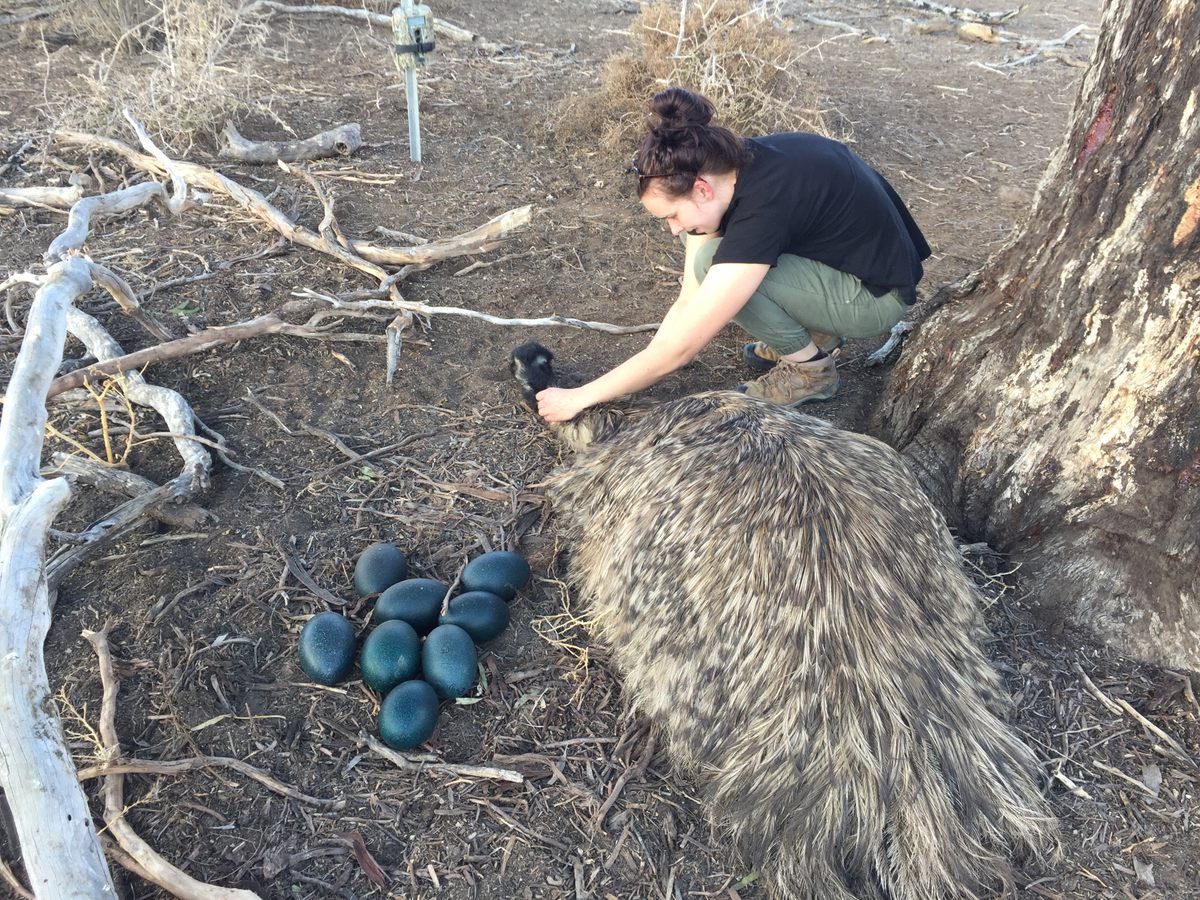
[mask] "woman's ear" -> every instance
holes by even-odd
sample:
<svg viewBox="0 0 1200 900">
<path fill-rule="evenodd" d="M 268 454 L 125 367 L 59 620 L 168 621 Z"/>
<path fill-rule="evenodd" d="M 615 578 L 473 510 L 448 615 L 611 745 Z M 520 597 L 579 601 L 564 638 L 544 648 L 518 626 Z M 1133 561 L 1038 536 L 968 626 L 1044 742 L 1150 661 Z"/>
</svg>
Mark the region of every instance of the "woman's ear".
<svg viewBox="0 0 1200 900">
<path fill-rule="evenodd" d="M 692 200 L 698 202 L 706 202 L 712 200 L 715 195 L 712 185 L 705 179 L 701 177 L 697 177 L 693 183 L 692 192 Z"/>
</svg>

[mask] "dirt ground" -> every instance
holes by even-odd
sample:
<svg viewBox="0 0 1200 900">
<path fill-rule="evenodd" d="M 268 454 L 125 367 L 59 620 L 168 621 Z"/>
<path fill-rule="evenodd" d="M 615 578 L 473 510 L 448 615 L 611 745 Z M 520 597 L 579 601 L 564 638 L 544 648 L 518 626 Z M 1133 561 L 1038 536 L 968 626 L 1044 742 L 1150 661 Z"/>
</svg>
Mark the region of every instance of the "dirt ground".
<svg viewBox="0 0 1200 900">
<path fill-rule="evenodd" d="M 45 652 L 79 766 L 92 764 L 101 693 L 94 653 L 79 633 L 109 623 L 123 683 L 117 725 L 127 756 L 162 761 L 204 754 L 244 759 L 317 802 L 290 799 L 226 768 L 125 779 L 128 820 L 153 847 L 197 878 L 274 897 L 616 898 L 763 897 L 761 889 L 651 743 L 647 726 L 624 711 L 619 680 L 567 610 L 564 550 L 536 486 L 556 463 L 556 450 L 506 381 L 507 351 L 529 337 L 545 342 L 576 375 L 596 374 L 640 348 L 647 338 L 552 327 L 529 329 L 436 315 L 407 337 L 394 386 L 385 385 L 383 344 L 264 337 L 151 368 L 146 377 L 182 392 L 240 462 L 282 483 L 216 463 L 204 505 L 216 519 L 195 531 L 148 527 L 72 573 L 61 590 Z M 276 17 L 259 69 L 272 115 L 304 136 L 347 121 L 361 122 L 366 145 L 353 159 L 317 164 L 346 234 L 367 237 L 379 226 L 433 238 L 451 237 L 511 208 L 533 203 L 533 225 L 490 254 L 441 262 L 400 282 L 406 299 L 508 317 L 569 316 L 626 325 L 657 322 L 673 297 L 682 256 L 677 243 L 637 205 L 621 159 L 574 141 L 560 146 L 549 128 L 562 97 L 594 88 L 604 58 L 629 43 L 630 0 L 449 0 L 433 13 L 518 49 L 493 57 L 444 41 L 421 78 L 424 164 L 409 162 L 403 89 L 389 56 L 390 35 L 342 19 Z M 952 20 L 901 1 L 800 3 L 786 5 L 801 58 L 840 135 L 897 186 L 934 247 L 921 296 L 977 268 L 1023 218 L 1050 153 L 1059 144 L 1101 16 L 1098 2 L 1033 0 L 1005 26 L 1011 40 L 993 44 L 963 39 Z M 1017 897 L 1200 898 L 1199 777 L 1200 709 L 1183 679 L 1115 656 L 1070 633 L 1047 634 L 1022 608 L 1020 576 L 988 554 L 972 556 L 988 589 L 995 658 L 1018 704 L 1017 726 L 1048 763 L 1065 845 L 1063 861 L 1017 874 Z M 360 625 L 370 612 L 350 588 L 354 557 L 374 540 L 397 541 L 417 574 L 451 581 L 464 560 L 486 548 L 516 547 L 531 560 L 535 583 L 513 604 L 514 626 L 483 654 L 487 683 L 476 702 L 449 706 L 424 751 L 446 762 L 487 764 L 523 773 L 523 784 L 398 768 L 365 746 L 379 702 L 360 682 L 319 689 L 299 671 L 294 646 L 305 619 L 331 602 L 303 582 L 305 573 Z M 309 249 L 268 250 L 277 236 L 224 197 L 174 220 L 142 213 L 95 225 L 87 250 L 147 295 L 145 306 L 177 336 L 274 310 L 302 288 L 330 294 L 375 286 L 369 278 Z M 0 180 L 4 185 L 43 185 L 88 168 L 115 185 L 138 174 L 115 156 L 44 144 L 54 98 L 71 91 L 90 51 L 70 41 L 20 38 L 12 27 L 0 31 L 10 63 L 0 98 L 2 159 L 36 139 Z M 847 428 L 864 428 L 887 372 L 862 365 L 874 345 L 859 341 L 845 350 L 843 394 L 814 412 Z M 733 385 L 747 376 L 736 356 L 744 337 L 728 329 L 691 365 L 651 390 L 658 397 Z M 256 188 L 313 228 L 322 208 L 305 184 L 275 169 L 222 165 L 202 143 L 188 155 Z M 34 270 L 65 217 L 41 210 L 0 218 L 4 274 Z M 179 465 L 154 413 L 140 412 L 129 468 L 162 483 Z M 130 351 L 152 340 L 96 292 L 83 301 Z M 56 404 L 53 424 L 96 450 L 96 405 Z M 116 502 L 81 489 L 59 529 L 79 531 Z M 260 112 L 238 122 L 248 138 L 281 137 L 279 122 Z M 127 898 L 164 897 L 156 887 L 113 867 Z M 1008 65 L 1080 24 L 1088 29 L 1027 63 Z M 1129 705 L 1182 746 L 1182 756 L 1116 702 Z M 18 859 L 11 827 L 0 820 L 0 858 Z M 345 330 L 382 334 L 386 321 L 348 319 Z M 10 332 L 2 358 L 7 381 L 18 342 Z M 18 326 L 29 300 L 11 294 Z M 87 783 L 98 812 L 99 781 Z"/>
</svg>

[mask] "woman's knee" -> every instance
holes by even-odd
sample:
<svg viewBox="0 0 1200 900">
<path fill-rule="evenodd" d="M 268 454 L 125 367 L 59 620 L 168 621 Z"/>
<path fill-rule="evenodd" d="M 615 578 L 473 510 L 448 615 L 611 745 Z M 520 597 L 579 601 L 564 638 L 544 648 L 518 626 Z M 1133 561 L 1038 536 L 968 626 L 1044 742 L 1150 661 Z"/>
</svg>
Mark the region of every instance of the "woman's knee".
<svg viewBox="0 0 1200 900">
<path fill-rule="evenodd" d="M 686 235 L 685 240 L 685 257 L 697 282 L 702 282 L 712 264 L 713 257 L 721 242 L 721 237 Z"/>
</svg>

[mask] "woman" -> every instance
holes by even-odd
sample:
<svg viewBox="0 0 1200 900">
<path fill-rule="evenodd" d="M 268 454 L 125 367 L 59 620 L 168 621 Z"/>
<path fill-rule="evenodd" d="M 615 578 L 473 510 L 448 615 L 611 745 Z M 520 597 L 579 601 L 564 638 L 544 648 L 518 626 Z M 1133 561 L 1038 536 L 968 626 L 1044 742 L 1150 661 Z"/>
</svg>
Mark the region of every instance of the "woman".
<svg viewBox="0 0 1200 900">
<path fill-rule="evenodd" d="M 915 293 L 930 248 L 901 200 L 885 179 L 838 142 L 812 134 L 790 133 L 744 140 L 724 128 L 712 126 L 713 106 L 702 96 L 677 87 L 658 93 L 650 104 L 659 121 L 643 140 L 632 165 L 643 207 L 685 241 L 685 260 L 682 290 L 647 347 L 597 379 L 575 389 L 547 388 L 537 395 L 539 413 L 549 422 L 567 421 L 589 406 L 642 390 L 691 360 L 732 320 L 758 339 L 742 350 L 748 364 L 767 374 L 736 388 L 753 397 L 790 406 L 831 398 L 839 384 L 833 352 L 843 336 L 868 337 L 884 333 L 902 318 Z"/>
</svg>

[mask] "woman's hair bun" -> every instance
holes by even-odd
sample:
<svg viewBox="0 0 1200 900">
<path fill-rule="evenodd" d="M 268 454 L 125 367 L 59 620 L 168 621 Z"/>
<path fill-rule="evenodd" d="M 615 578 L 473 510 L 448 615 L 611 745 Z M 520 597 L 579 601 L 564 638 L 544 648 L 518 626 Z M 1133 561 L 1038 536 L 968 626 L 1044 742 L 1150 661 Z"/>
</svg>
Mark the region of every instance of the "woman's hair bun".
<svg viewBox="0 0 1200 900">
<path fill-rule="evenodd" d="M 690 127 L 708 125 L 714 114 L 714 106 L 702 96 L 680 87 L 672 87 L 655 95 L 650 102 L 650 110 L 659 117 L 660 123 L 655 130 L 668 131 Z"/>
</svg>

